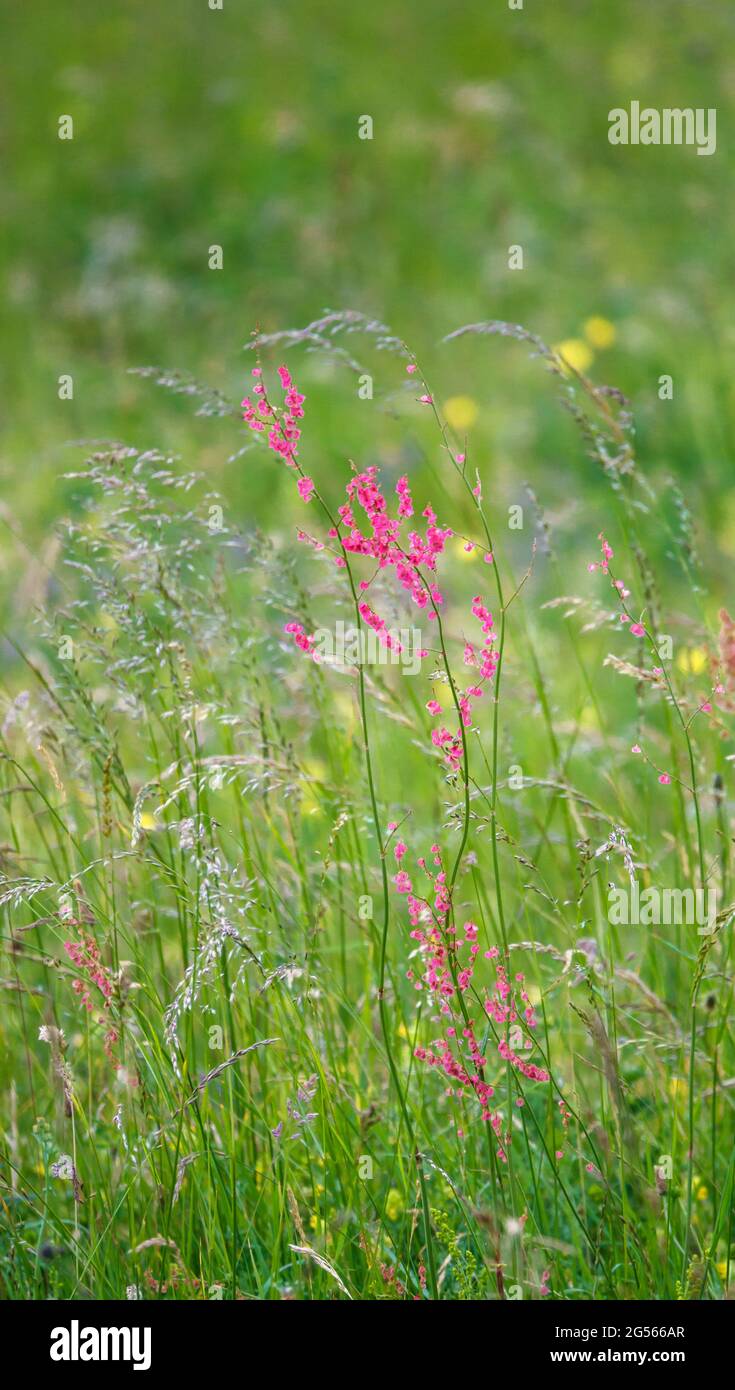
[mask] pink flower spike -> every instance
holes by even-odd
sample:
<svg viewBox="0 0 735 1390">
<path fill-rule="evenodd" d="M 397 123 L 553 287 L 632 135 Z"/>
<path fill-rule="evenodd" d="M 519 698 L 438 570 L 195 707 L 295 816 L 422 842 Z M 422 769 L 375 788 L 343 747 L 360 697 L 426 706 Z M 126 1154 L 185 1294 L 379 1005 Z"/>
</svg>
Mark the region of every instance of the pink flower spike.
<svg viewBox="0 0 735 1390">
<path fill-rule="evenodd" d="M 314 494 L 315 486 L 311 478 L 305 476 L 298 479 L 297 488 L 300 496 L 304 502 L 308 502 Z"/>
<path fill-rule="evenodd" d="M 603 558 L 601 565 L 602 570 L 607 574 L 609 567 L 609 561 L 614 557 L 614 553 L 612 549 L 609 545 L 603 533 L 598 533 L 598 538 L 601 542 L 601 546 Z"/>
</svg>

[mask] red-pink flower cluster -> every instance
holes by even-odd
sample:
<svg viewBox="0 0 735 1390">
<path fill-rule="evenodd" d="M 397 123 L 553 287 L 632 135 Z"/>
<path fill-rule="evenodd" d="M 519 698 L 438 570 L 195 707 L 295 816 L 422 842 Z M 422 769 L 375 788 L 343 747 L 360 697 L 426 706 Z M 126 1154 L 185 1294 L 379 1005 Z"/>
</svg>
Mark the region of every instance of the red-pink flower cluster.
<svg viewBox="0 0 735 1390">
<path fill-rule="evenodd" d="M 392 650 L 399 652 L 404 650 L 403 645 L 398 639 L 393 637 L 387 627 L 386 623 L 370 606 L 367 602 L 363 601 L 358 606 L 358 611 L 368 627 L 375 631 L 381 644 Z"/>
<path fill-rule="evenodd" d="M 280 455 L 289 467 L 295 468 L 298 441 L 301 433 L 297 421 L 303 418 L 305 396 L 299 393 L 294 386 L 290 374 L 285 366 L 278 367 L 278 375 L 285 394 L 283 410 L 277 411 L 268 401 L 265 385 L 262 380 L 262 368 L 253 368 L 252 375 L 255 379 L 253 391 L 258 398 L 255 404 L 247 396 L 242 400 L 243 418 L 253 432 L 263 432 L 268 425 L 268 445 L 276 454 Z"/>
<path fill-rule="evenodd" d="M 401 586 L 420 609 L 442 605 L 443 597 L 434 579 L 438 559 L 452 533 L 451 529 L 438 527 L 436 515 L 429 505 L 422 511 L 427 523 L 425 536 L 414 530 L 402 539 L 403 522 L 413 514 L 413 504 L 407 478 L 400 479 L 396 487 L 399 503 L 397 517 L 390 516 L 385 496 L 377 480 L 377 467 L 371 466 L 353 477 L 346 486 L 347 500 L 337 508 L 338 522 L 328 530 L 329 540 L 340 542 L 340 553 L 335 556 L 336 567 L 344 568 L 346 563 L 342 552 L 374 561 L 379 569 L 393 568 Z M 403 646 L 390 634 L 386 622 L 364 601 L 358 606 L 362 619 L 388 648 L 401 651 Z M 313 486 L 302 490 L 301 483 L 311 483 L 310 479 L 301 479 L 299 487 L 306 501 L 312 495 Z M 358 523 L 355 513 L 356 506 L 363 512 L 368 524 Z M 363 592 L 370 587 L 371 580 L 361 580 L 359 586 Z M 432 607 L 427 615 L 430 620 L 436 617 Z M 424 649 L 416 654 L 422 658 L 428 654 Z"/>
<path fill-rule="evenodd" d="M 632 635 L 639 638 L 647 636 L 645 626 L 639 621 L 632 621 L 630 616 L 626 609 L 625 602 L 630 596 L 630 590 L 626 588 L 623 580 L 611 578 L 611 584 L 621 605 L 620 622 L 624 624 L 630 624 L 629 630 Z M 600 562 L 592 562 L 587 565 L 588 572 L 593 572 L 599 569 L 604 573 L 609 574 L 609 564 L 614 554 L 603 533 L 599 533 L 598 539 L 601 541 L 602 558 Z"/>
<path fill-rule="evenodd" d="M 373 465 L 351 479 L 346 488 L 348 500 L 338 508 L 339 524 L 329 530 L 330 539 L 340 539 L 346 553 L 373 559 L 380 569 L 393 567 L 399 582 L 420 609 L 426 609 L 431 602 L 438 607 L 443 603 L 443 597 L 431 576 L 436 573 L 437 561 L 453 532 L 448 528 L 440 528 L 436 525 L 437 517 L 430 505 L 425 507 L 422 514 L 428 523 L 424 537 L 413 529 L 402 543 L 401 534 L 404 520 L 413 515 L 413 503 L 407 477 L 400 478 L 396 487 L 399 502 L 397 518 L 389 517 L 386 499 L 377 481 L 377 468 Z M 356 520 L 354 510 L 356 503 L 366 516 L 370 528 L 363 530 Z M 369 588 L 369 581 L 362 581 L 360 588 Z M 430 572 L 427 578 L 420 573 L 422 568 Z M 341 555 L 336 563 L 345 565 Z M 436 616 L 432 610 L 427 616 L 432 619 Z"/>
<path fill-rule="evenodd" d="M 589 572 L 593 572 L 598 569 L 607 574 L 609 571 L 609 562 L 614 557 L 614 553 L 606 539 L 604 533 L 600 532 L 598 538 L 601 543 L 601 551 L 602 557 L 599 562 L 590 562 L 587 567 Z"/>
<path fill-rule="evenodd" d="M 305 630 L 302 625 L 296 622 L 290 622 L 285 625 L 284 630 L 286 633 L 293 637 L 294 642 L 299 649 L 308 654 L 317 660 L 317 655 L 314 649 L 314 638 L 306 634 Z"/>
<path fill-rule="evenodd" d="M 89 985 L 95 985 L 102 993 L 104 1000 L 104 1006 L 108 1008 L 113 991 L 112 981 L 101 961 L 99 948 L 91 935 L 83 935 L 80 941 L 65 940 L 64 948 L 71 960 L 84 975 L 85 979 L 75 979 L 72 984 L 74 991 L 81 996 L 81 1002 L 88 1011 L 92 1012 L 94 1007 Z"/>
<path fill-rule="evenodd" d="M 464 649 L 464 664 L 476 668 L 478 675 L 477 680 L 458 696 L 461 720 L 464 727 L 470 727 L 472 723 L 472 703 L 484 694 L 483 685 L 494 678 L 500 656 L 494 646 L 495 638 L 494 619 L 478 595 L 472 600 L 472 612 L 480 623 L 484 637 L 480 651 L 476 652 L 471 643 L 466 642 Z M 449 767 L 456 770 L 459 766 L 464 752 L 460 731 L 453 733 L 443 726 L 432 731 L 431 738 L 433 745 L 442 750 Z M 433 700 L 426 705 L 429 712 L 435 715 L 441 713 L 441 707 L 437 701 Z"/>
<path fill-rule="evenodd" d="M 550 1080 L 548 1071 L 524 1059 L 517 1049 L 522 1048 L 527 1051 L 531 1046 L 530 1039 L 524 1039 L 520 1023 L 521 1015 L 527 1028 L 533 1030 L 537 1025 L 534 1010 L 523 984 L 524 976 L 519 972 L 515 977 L 520 1004 L 516 996 L 516 989 L 509 982 L 506 969 L 501 962 L 496 967 L 496 981 L 494 989 L 485 999 L 484 1006 L 486 1013 L 498 1024 L 504 1028 L 510 1025 L 510 1036 L 501 1038 L 498 1044 L 498 1052 L 503 1059 L 509 1062 L 527 1079 L 544 1082 Z"/>
<path fill-rule="evenodd" d="M 399 498 L 399 502 L 398 513 L 400 517 L 410 518 L 413 514 L 413 502 L 407 477 L 404 475 L 398 481 L 396 488 L 396 492 Z"/>
<path fill-rule="evenodd" d="M 407 973 L 417 991 L 427 991 L 436 1001 L 440 1014 L 449 1021 L 444 1036 L 415 1050 L 415 1057 L 430 1066 L 439 1068 L 456 1085 L 447 1093 L 458 1098 L 471 1091 L 480 1103 L 482 1120 L 490 1122 L 500 1140 L 503 1117 L 490 1109 L 494 1090 L 484 1075 L 489 1061 L 481 1052 L 476 1039 L 477 1025 L 472 1022 L 472 1011 L 476 1006 L 476 985 L 470 993 L 480 949 L 477 924 L 468 920 L 459 932 L 452 922 L 451 895 L 438 844 L 432 846 L 433 865 L 429 867 L 424 857 L 417 862 L 428 882 L 424 897 L 415 892 L 411 875 L 400 867 L 392 880 L 400 894 L 406 896 L 412 939 L 417 942 L 423 968 L 418 974 L 412 970 Z M 483 1012 L 504 1030 L 497 1044 L 497 1054 L 530 1080 L 548 1082 L 549 1072 L 520 1055 L 532 1045 L 521 1029 L 521 1018 L 530 1031 L 538 1024 L 520 972 L 511 986 L 496 946 L 485 951 L 485 957 L 496 961 L 495 985 L 482 1002 Z M 496 1153 L 504 1161 L 510 1136 L 506 1134 Z M 407 849 L 402 843 L 395 859 L 400 863 Z"/>
<path fill-rule="evenodd" d="M 88 1012 L 93 1012 L 94 1004 L 90 986 L 94 986 L 101 992 L 105 1009 L 109 1009 L 113 993 L 113 980 L 102 962 L 98 945 L 90 934 L 82 934 L 80 941 L 65 940 L 64 949 L 71 960 L 83 974 L 84 978 L 76 979 L 72 982 L 72 988 L 81 998 L 81 1002 Z M 104 1040 L 104 1049 L 107 1056 L 116 1066 L 120 1066 L 113 1054 L 113 1049 L 118 1040 L 118 1033 L 113 1025 L 107 1029 Z"/>
<path fill-rule="evenodd" d="M 427 523 L 425 536 L 413 529 L 402 543 L 402 524 L 415 513 L 407 476 L 401 477 L 397 483 L 398 515 L 390 518 L 385 497 L 377 481 L 377 467 L 371 466 L 351 479 L 346 488 L 347 501 L 338 508 L 339 523 L 329 529 L 329 538 L 340 542 L 340 553 L 335 556 L 336 567 L 344 568 L 346 564 L 342 551 L 376 561 L 379 569 L 392 566 L 401 585 L 420 609 L 432 608 L 427 615 L 430 620 L 436 619 L 434 608 L 442 604 L 443 598 L 433 578 L 438 558 L 452 534 L 451 528 L 438 528 L 436 515 L 429 505 L 422 511 Z M 242 401 L 244 419 L 253 432 L 267 431 L 268 446 L 301 475 L 296 486 L 303 501 L 308 503 L 315 494 L 314 480 L 302 473 L 296 459 L 305 396 L 297 391 L 286 367 L 280 366 L 277 374 L 285 393 L 283 409 L 276 409 L 268 400 L 260 366 L 253 369 L 255 402 L 246 396 Z M 361 615 L 386 646 L 401 650 L 400 644 L 390 637 L 386 623 L 365 603 L 360 608 Z M 293 624 L 286 628 L 304 652 L 311 653 L 311 640 Z M 364 513 L 369 526 L 363 530 L 356 520 L 353 512 L 356 504 Z M 322 549 L 319 543 L 301 531 L 298 537 Z M 360 588 L 367 589 L 371 581 L 362 580 Z M 429 572 L 427 577 L 421 574 L 422 568 Z"/>
</svg>

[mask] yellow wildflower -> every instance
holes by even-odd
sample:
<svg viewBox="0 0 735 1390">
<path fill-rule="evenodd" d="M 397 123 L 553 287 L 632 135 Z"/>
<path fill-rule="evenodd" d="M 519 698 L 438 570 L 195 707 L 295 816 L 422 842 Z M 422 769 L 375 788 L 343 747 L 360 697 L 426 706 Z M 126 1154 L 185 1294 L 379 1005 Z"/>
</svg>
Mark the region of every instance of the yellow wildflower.
<svg viewBox="0 0 735 1390">
<path fill-rule="evenodd" d="M 451 428 L 459 433 L 471 429 L 476 422 L 479 414 L 477 403 L 470 396 L 460 395 L 449 398 L 445 403 L 443 410 L 444 417 Z"/>
<path fill-rule="evenodd" d="M 572 338 L 555 345 L 554 350 L 563 360 L 568 367 L 581 373 L 587 370 L 595 358 L 591 349 L 583 339 Z"/>
<path fill-rule="evenodd" d="M 594 349 L 603 350 L 612 346 L 616 339 L 617 334 L 614 325 L 608 320 L 601 316 L 592 316 L 585 321 L 583 331 L 588 342 Z"/>
</svg>

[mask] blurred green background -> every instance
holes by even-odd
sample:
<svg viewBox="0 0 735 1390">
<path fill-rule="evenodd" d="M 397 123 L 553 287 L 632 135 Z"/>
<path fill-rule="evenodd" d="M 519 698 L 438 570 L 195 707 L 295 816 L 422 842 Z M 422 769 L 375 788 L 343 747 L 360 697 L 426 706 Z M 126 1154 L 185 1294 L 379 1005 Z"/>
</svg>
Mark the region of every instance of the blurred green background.
<svg viewBox="0 0 735 1390">
<path fill-rule="evenodd" d="M 2 474 L 0 588 L 12 628 L 21 631 L 39 594 L 33 577 L 52 559 L 54 524 L 80 504 L 73 485 L 60 476 L 75 463 L 65 441 L 83 436 L 170 448 L 210 474 L 243 526 L 285 527 L 300 513 L 289 482 L 252 452 L 227 462 L 246 439 L 238 418 L 195 418 L 191 401 L 129 374 L 130 367 L 154 363 L 191 372 L 239 401 L 250 363 L 241 350 L 256 322 L 265 331 L 301 326 L 329 306 L 375 313 L 408 341 L 426 367 L 440 401 L 451 400 L 504 510 L 526 477 L 573 535 L 577 499 L 592 501 L 591 536 L 605 520 L 603 491 L 543 374 L 522 347 L 485 338 L 441 348 L 440 337 L 464 322 L 498 317 L 523 323 L 553 344 L 573 341 L 593 379 L 617 384 L 634 399 L 642 467 L 653 477 L 671 472 L 681 480 L 724 577 L 735 552 L 735 476 L 733 472 L 735 305 L 731 151 L 735 89 L 735 9 L 719 0 L 527 1 L 519 12 L 500 0 L 352 4 L 225 1 L 221 12 L 202 0 L 79 0 L 71 6 L 3 1 L 3 187 Z M 376 401 L 358 402 L 354 378 L 308 360 L 290 364 L 308 393 L 308 467 L 342 479 L 346 457 L 404 463 L 424 420 L 395 420 L 380 404 L 401 378 L 390 360 L 376 362 Z M 644 105 L 717 107 L 718 148 L 709 159 L 686 147 L 610 147 L 607 110 L 636 98 Z M 674 376 L 674 401 L 658 401 L 658 376 Z M 524 270 L 508 270 L 508 246 L 523 245 Z M 73 376 L 74 400 L 57 399 L 61 374 Z M 374 122 L 373 140 L 358 139 L 359 117 L 368 114 Z M 208 269 L 208 247 L 223 246 L 223 270 Z M 58 119 L 73 116 L 74 140 L 58 139 Z"/>
</svg>

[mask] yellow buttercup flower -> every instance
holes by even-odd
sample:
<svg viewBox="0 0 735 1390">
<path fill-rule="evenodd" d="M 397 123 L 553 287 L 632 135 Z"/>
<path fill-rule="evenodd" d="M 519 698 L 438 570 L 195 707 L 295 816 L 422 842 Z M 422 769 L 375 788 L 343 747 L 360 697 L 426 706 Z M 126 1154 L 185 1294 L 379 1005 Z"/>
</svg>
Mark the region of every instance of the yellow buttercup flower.
<svg viewBox="0 0 735 1390">
<path fill-rule="evenodd" d="M 594 355 L 591 349 L 583 339 L 572 338 L 555 345 L 554 350 L 563 360 L 568 367 L 581 373 L 587 370 L 594 359 Z"/>
<path fill-rule="evenodd" d="M 386 1202 L 386 1214 L 389 1220 L 394 1221 L 398 1219 L 404 1210 L 404 1203 L 402 1195 L 397 1189 L 393 1188 L 389 1190 Z"/>
<path fill-rule="evenodd" d="M 461 432 L 471 429 L 476 422 L 479 414 L 477 403 L 469 396 L 460 395 L 448 399 L 445 403 L 443 409 L 444 416 L 451 429 Z"/>
<path fill-rule="evenodd" d="M 612 346 L 616 339 L 617 333 L 614 325 L 608 320 L 601 316 L 592 316 L 585 321 L 583 331 L 588 342 L 594 349 L 603 350 Z"/>
<path fill-rule="evenodd" d="M 704 649 L 696 647 L 694 648 L 683 648 L 678 655 L 676 664 L 679 670 L 687 674 L 700 675 L 707 667 L 707 654 Z"/>
</svg>

